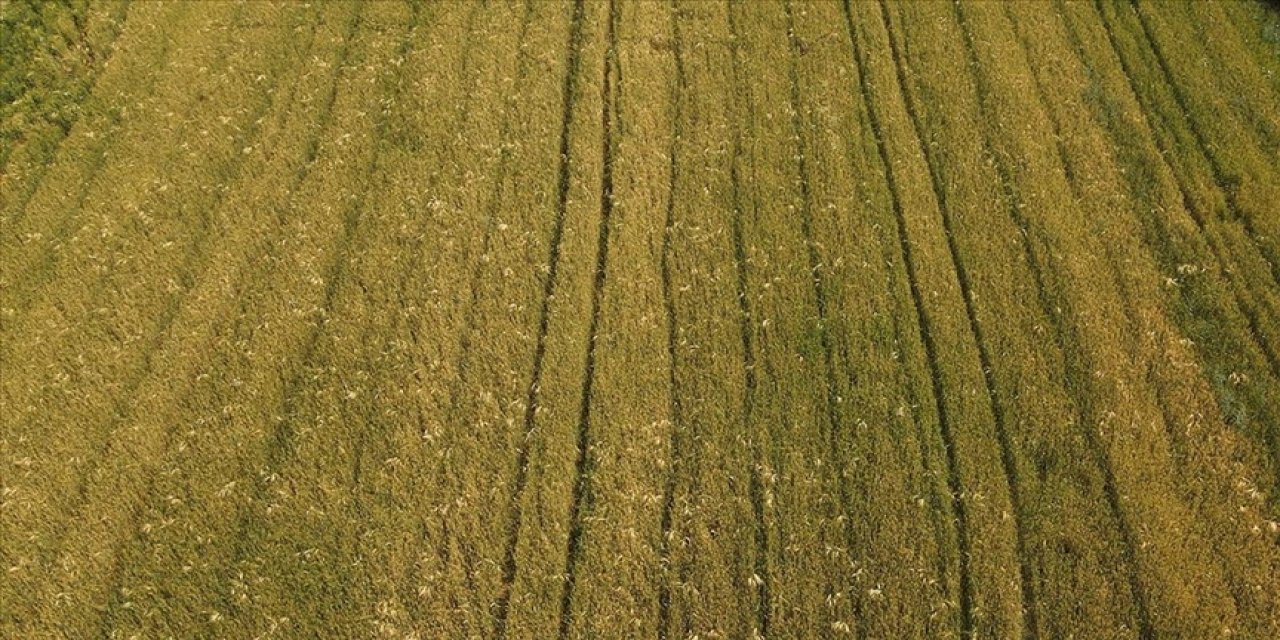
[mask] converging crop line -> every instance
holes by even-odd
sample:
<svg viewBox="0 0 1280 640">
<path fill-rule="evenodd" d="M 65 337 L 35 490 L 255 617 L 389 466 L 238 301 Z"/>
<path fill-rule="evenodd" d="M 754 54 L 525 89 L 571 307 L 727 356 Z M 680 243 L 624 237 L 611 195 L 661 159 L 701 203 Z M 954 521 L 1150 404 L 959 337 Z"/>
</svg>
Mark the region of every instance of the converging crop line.
<svg viewBox="0 0 1280 640">
<path fill-rule="evenodd" d="M 1218 264 L 1223 278 L 1233 295 L 1236 305 L 1248 326 L 1250 339 L 1259 350 L 1275 378 L 1280 380 L 1280 359 L 1265 338 L 1254 303 L 1246 299 L 1245 293 L 1251 293 L 1247 282 L 1231 276 L 1232 269 L 1229 259 L 1216 234 L 1208 229 L 1209 217 L 1196 203 L 1184 178 L 1169 158 L 1173 155 L 1168 142 L 1161 136 L 1155 135 L 1156 127 L 1151 117 L 1160 116 L 1166 129 L 1173 126 L 1139 89 L 1130 66 L 1116 41 L 1113 29 L 1100 2 L 1095 2 L 1094 7 L 1123 76 L 1141 108 L 1139 112 L 1158 149 L 1159 160 L 1173 178 L 1183 206 L 1192 219 Z M 1273 461 L 1280 460 L 1280 427 L 1273 426 L 1268 432 L 1270 455 Z M 1067 24 L 1077 56 L 1083 60 L 1083 50 L 1075 30 Z M 1202 148 L 1201 155 L 1207 155 Z"/>
<path fill-rule="evenodd" d="M 892 173 L 892 162 L 885 161 L 886 177 L 894 194 L 893 202 L 897 230 L 902 251 L 931 374 L 935 404 L 946 454 L 948 486 L 952 500 L 952 509 L 956 516 L 960 549 L 959 560 L 961 637 L 973 636 L 973 591 L 970 565 L 971 547 L 967 509 L 962 496 L 963 486 L 960 478 L 954 433 L 945 406 L 938 350 L 924 306 L 918 279 L 916 262 L 913 257 L 897 182 Z M 941 213 L 945 211 L 945 197 L 921 134 L 921 127 L 908 86 L 904 62 L 892 27 L 884 0 L 880 0 L 879 7 L 884 27 L 887 32 L 900 92 L 909 115 L 913 133 L 920 152 L 929 165 L 934 195 Z M 945 232 L 950 242 L 951 236 L 949 227 Z M 957 262 L 952 246 L 952 262 Z M 878 138 L 884 154 L 883 139 Z M 869 107 L 869 112 L 874 113 L 874 109 Z"/>
<path fill-rule="evenodd" d="M 1054 146 L 1068 185 L 1076 202 L 1081 202 L 1084 198 L 1081 178 L 1078 174 L 1067 148 L 1063 130 L 1055 112 L 1048 108 L 1049 100 L 1048 94 L 1039 75 L 1032 70 L 1031 76 L 1033 78 L 1037 99 L 1050 122 L 1054 136 Z M 1016 26 L 1017 22 L 1008 3 L 1001 3 L 1004 15 L 1009 24 L 1023 54 L 1029 62 L 1033 54 L 1026 35 Z M 971 39 L 966 28 L 966 37 Z"/>
<path fill-rule="evenodd" d="M 1238 115 L 1248 120 L 1249 125 L 1256 136 L 1262 139 L 1259 145 L 1260 151 L 1271 158 L 1275 162 L 1280 163 L 1280 120 L 1272 118 L 1240 104 L 1235 104 Z M 1226 36 L 1207 33 L 1206 24 L 1195 24 L 1196 36 L 1206 40 L 1217 37 L 1242 42 L 1248 39 L 1248 30 L 1257 27 L 1256 22 L 1246 27 L 1238 23 L 1239 13 L 1226 8 L 1231 4 L 1215 3 L 1197 3 L 1196 8 L 1200 10 L 1216 11 L 1217 20 L 1231 30 L 1231 34 Z M 1245 53 L 1253 64 L 1259 64 L 1263 66 L 1274 64 L 1275 49 L 1269 49 L 1259 57 L 1257 51 L 1246 51 Z M 1263 75 L 1270 79 L 1271 95 L 1280 97 L 1280 84 L 1276 84 L 1274 71 L 1264 71 Z M 1259 3 L 1259 8 L 1263 8 L 1267 3 Z M 1274 1 L 1270 6 L 1275 7 Z"/>
<path fill-rule="evenodd" d="M 161 327 L 144 354 L 144 367 L 123 397 L 132 397 L 145 378 L 153 374 L 152 360 L 154 352 L 161 347 L 161 338 L 167 335 L 181 308 L 185 299 L 172 301 L 162 317 Z M 122 541 L 116 545 L 109 582 L 108 600 L 100 624 L 102 633 L 106 634 L 106 626 L 109 622 L 109 614 L 121 605 L 123 598 L 121 591 L 126 569 L 122 559 L 127 543 Z M 158 470 L 154 468 L 147 472 L 144 489 L 130 514 L 128 531 L 140 532 L 146 499 L 153 493 Z M 86 507 L 89 500 L 88 478 L 92 472 L 86 472 L 78 489 L 74 510 L 78 512 Z M 111 433 L 127 419 L 127 415 L 118 404 L 115 419 L 110 427 Z M 161 450 L 168 452 L 175 430 L 171 428 L 164 433 Z M 228 191 L 221 190 L 209 210 L 216 210 Z M 306 48 L 309 52 L 314 44 L 315 30 L 314 25 Z M 105 448 L 91 459 L 96 462 L 107 457 Z M 59 547 L 66 534 L 65 530 L 59 537 Z M 134 533 L 130 541 L 136 539 L 138 534 Z M 352 28 L 359 20 L 353 19 Z M 189 294 L 194 284 L 184 293 Z M 256 133 L 256 124 L 251 130 Z M 259 118 L 252 119 L 257 122 Z"/>
<path fill-rule="evenodd" d="M 1037 297 L 1042 312 L 1053 325 L 1058 349 L 1068 358 L 1068 367 L 1075 368 L 1079 355 L 1069 348 L 1070 342 L 1061 315 L 1053 312 L 1054 307 L 1047 298 L 1049 290 L 1044 281 L 1044 268 L 1030 240 L 1030 229 L 1027 219 L 1021 213 L 1021 203 L 1013 184 L 1012 174 L 1003 156 L 994 151 L 990 126 L 984 129 L 984 147 L 988 156 L 993 158 L 999 176 L 1002 195 L 1006 201 L 1008 214 L 1020 230 L 1019 241 L 1037 288 Z M 1105 450 L 1092 430 L 1084 429 L 1094 464 L 1104 475 L 1104 490 L 1112 517 L 1120 528 L 1130 566 L 1127 572 L 1142 635 L 1148 636 L 1151 628 L 1144 592 L 1137 573 L 1136 543 L 1130 526 L 1121 509 L 1118 490 Z M 971 32 L 958 1 L 954 6 L 978 90 L 981 108 L 985 111 L 990 109 L 985 103 L 990 92 L 976 56 L 976 50 Z M 1059 158 L 1067 172 L 1069 182 L 1075 183 L 1062 139 L 1058 134 L 1057 141 Z M 1068 385 L 1068 391 L 1077 407 L 1082 404 L 1075 385 Z M 1036 78 L 1036 84 L 1039 97 L 1043 107 L 1044 100 L 1043 89 Z M 1049 115 L 1055 133 L 1060 134 L 1060 128 L 1056 120 Z M 1073 186 L 1073 191 L 1078 194 L 1078 187 Z"/>
<path fill-rule="evenodd" d="M 478 290 L 483 273 L 484 257 L 489 255 L 493 229 L 496 225 L 502 186 L 509 174 L 511 150 L 505 145 L 501 147 L 498 165 L 486 209 L 486 224 L 482 238 L 480 256 L 473 264 L 469 282 L 470 293 L 459 343 L 459 354 L 455 377 L 449 386 L 444 423 L 454 423 L 460 404 L 460 397 L 469 367 L 472 335 L 475 329 L 476 311 L 479 299 Z M 514 89 L 508 93 L 503 103 L 499 137 L 500 144 L 509 139 L 518 90 L 528 75 L 529 55 L 524 50 L 535 4 L 534 0 L 525 0 L 516 53 L 518 61 Z M 410 305 L 405 292 L 421 265 L 423 236 L 419 235 L 413 240 L 409 268 L 402 274 L 397 289 L 401 306 Z M 479 38 L 472 37 L 475 18 L 486 5 L 476 3 L 466 17 L 466 36 L 459 64 L 460 75 L 464 75 L 471 66 L 472 56 Z M 473 107 L 477 92 L 467 92 L 464 99 L 457 102 L 454 116 L 459 131 L 467 131 L 472 115 L 478 112 Z M 435 544 L 438 554 L 443 554 L 442 566 L 448 564 L 450 537 L 447 518 L 441 522 L 444 530 L 441 539 Z M 468 592 L 475 593 L 475 582 L 469 554 L 463 549 L 464 583 Z M 420 597 L 401 597 L 410 604 L 410 616 L 416 621 L 429 615 L 419 604 Z M 420 346 L 419 329 L 420 320 L 415 315 L 408 323 L 407 328 L 414 347 Z M 418 416 L 420 435 L 426 438 L 428 429 L 419 407 Z M 422 569 L 421 563 L 416 563 L 412 575 L 420 577 Z M 444 474 L 445 458 L 441 458 L 436 474 Z M 427 540 L 429 535 L 424 524 L 421 539 Z M 419 384 L 426 384 L 420 374 L 414 372 Z"/>
<path fill-rule="evenodd" d="M 410 243 L 407 264 L 398 277 L 395 290 L 398 303 L 402 309 L 411 306 L 406 293 L 412 280 L 418 275 L 423 256 L 422 246 L 424 239 L 420 228 Z M 458 76 L 463 79 L 471 67 L 473 55 L 478 38 L 474 37 L 475 18 L 488 3 L 474 3 L 465 20 L 463 44 L 458 64 Z M 421 604 L 421 600 L 401 581 L 396 590 L 399 598 L 406 606 L 410 620 L 416 624 L 420 619 L 428 617 Z M 464 99 L 457 101 L 450 122 L 456 122 L 458 131 L 465 131 L 472 115 L 476 111 L 472 108 L 476 92 L 466 92 Z M 354 456 L 353 486 L 359 487 L 359 467 L 368 433 L 367 427 L 360 431 Z M 417 325 L 418 318 L 414 317 L 406 324 L 414 347 L 420 346 Z M 435 545 L 438 554 L 443 554 L 446 559 L 442 564 L 447 564 L 448 550 L 448 526 L 444 522 L 445 537 Z M 501 128 L 503 141 L 507 137 L 509 113 L 512 101 L 510 94 L 504 104 L 504 118 Z M 531 11 L 530 1 L 526 0 L 525 15 L 520 34 L 520 43 L 524 42 Z M 411 582 L 419 578 L 422 570 L 422 563 L 414 563 L 407 573 Z M 474 592 L 473 571 L 464 571 L 464 580 L 468 592 Z M 397 332 L 402 328 L 401 316 L 397 313 L 392 329 Z M 423 523 L 420 538 L 425 540 L 430 537 L 427 528 Z M 495 184 L 500 184 L 506 168 L 500 169 Z M 359 510 L 363 502 L 358 492 L 354 503 Z M 419 384 L 423 383 L 420 374 L 415 371 Z M 429 182 L 434 188 L 439 182 L 434 179 Z M 479 277 L 478 272 L 473 278 L 472 288 Z M 421 424 L 421 412 L 419 408 L 418 415 Z M 498 187 L 494 186 L 495 198 Z M 475 295 L 471 303 L 474 307 Z M 421 435 L 425 436 L 425 426 Z"/>
<path fill-rule="evenodd" d="M 494 637 L 499 640 L 506 636 L 512 588 L 517 570 L 516 555 L 520 533 L 522 509 L 521 502 L 528 475 L 529 457 L 529 442 L 536 424 L 536 416 L 540 400 L 540 389 L 550 317 L 550 307 L 558 278 L 561 244 L 565 225 L 571 176 L 570 169 L 570 135 L 573 123 L 574 97 L 579 79 L 584 23 L 584 0 L 576 0 L 573 9 L 568 46 L 568 59 L 563 81 L 562 124 L 560 133 L 557 206 L 549 250 L 547 276 L 544 282 L 538 332 L 530 380 L 526 396 L 521 438 L 517 445 L 516 473 L 508 499 L 507 539 L 502 564 L 502 582 L 498 596 L 492 606 L 494 613 Z"/>
<path fill-rule="evenodd" d="M 861 98 L 867 111 L 869 123 L 875 138 L 880 163 L 885 169 L 889 194 L 895 213 L 899 214 L 895 220 L 895 226 L 901 235 L 901 200 L 878 113 L 873 106 L 869 75 L 869 63 L 854 24 L 850 0 L 843 0 L 842 5 L 851 46 L 851 53 L 857 69 Z M 930 515 L 938 555 L 935 568 L 936 578 L 949 596 L 953 590 L 951 573 L 948 569 L 947 546 L 945 542 L 946 527 L 941 522 L 950 503 L 944 506 L 934 484 L 930 483 L 929 500 L 931 508 Z M 934 477 L 934 471 L 923 425 L 915 406 L 918 402 L 912 383 L 911 402 L 911 418 L 917 433 L 921 463 L 926 477 Z M 914 296 L 916 284 L 913 280 L 908 284 L 913 293 L 913 301 L 919 321 L 919 300 Z M 896 313 L 894 319 L 895 342 L 901 339 Z M 897 269 L 891 267 L 890 272 L 894 282 L 899 283 Z M 905 263 L 908 258 L 901 256 Z"/>
<path fill-rule="evenodd" d="M 789 51 L 788 69 L 791 129 L 796 142 L 796 154 L 800 193 L 800 224 L 805 246 L 807 262 L 818 318 L 818 335 L 823 357 L 827 446 L 833 464 L 825 467 L 832 470 L 832 480 L 836 485 L 840 509 L 844 512 L 843 531 L 847 552 L 853 554 L 858 541 L 854 529 L 852 508 L 845 476 L 840 466 L 839 441 L 838 433 L 841 425 L 834 356 L 830 333 L 831 329 L 822 262 L 813 228 L 813 199 L 808 158 L 809 154 L 801 121 L 802 103 L 798 73 L 800 50 L 791 0 L 784 1 Z M 867 637 L 866 620 L 863 610 L 862 591 L 851 586 L 849 591 L 858 637 Z"/>
<path fill-rule="evenodd" d="M 1149 638 L 1154 636 L 1147 597 L 1139 576 L 1136 535 L 1122 508 L 1117 483 L 1104 446 L 1093 429 L 1083 429 L 1094 466 L 1103 474 L 1103 492 L 1108 504 L 1108 514 L 1120 532 L 1128 566 L 1125 572 L 1135 607 L 1140 637 Z M 1046 296 L 1048 290 L 1043 284 L 1038 264 L 1031 262 L 1036 279 L 1041 309 L 1053 326 L 1058 348 L 1066 360 L 1069 382 L 1066 389 L 1077 408 L 1085 406 L 1084 400 L 1080 397 L 1082 385 L 1078 381 L 1089 376 L 1087 366 L 1081 366 L 1082 357 L 1078 352 L 1079 337 L 1066 326 L 1061 316 L 1052 312 L 1052 308 Z M 1049 99 L 1040 77 L 1033 69 L 1032 74 L 1038 101 L 1052 127 L 1060 161 L 1064 167 L 1069 183 L 1075 185 L 1077 177 L 1070 167 L 1061 124 L 1055 111 L 1048 107 Z M 1005 16 L 1011 24 L 1024 54 L 1030 56 L 1031 50 L 1024 34 L 1018 28 L 1008 5 L 1004 5 Z M 1107 261 L 1112 271 L 1113 280 L 1123 288 L 1115 256 L 1108 246 Z M 1125 316 L 1132 322 L 1137 321 L 1130 296 L 1124 295 Z M 997 165 L 1003 181 L 1008 181 L 1008 169 L 999 158 Z M 1011 201 L 1010 214 L 1021 220 L 1020 206 Z M 1024 237 L 1023 244 L 1029 259 L 1035 261 L 1034 253 Z M 1077 184 L 1072 190 L 1079 201 L 1080 191 Z M 968 35 L 966 27 L 966 38 L 971 41 L 972 36 Z M 1006 193 L 1011 193 L 1006 184 Z"/>
<path fill-rule="evenodd" d="M 1016 541 L 1019 558 L 1024 613 L 1027 618 L 1024 636 L 1039 637 L 1038 606 L 1027 544 L 1024 520 L 1025 510 L 1018 487 L 1015 455 L 1005 416 L 1005 409 L 996 384 L 992 362 L 975 311 L 968 279 L 950 234 L 951 225 L 947 221 L 948 237 L 964 293 L 966 310 L 978 346 L 984 378 L 994 414 L 1002 461 L 1013 507 Z M 994 148 L 991 109 L 988 103 L 991 90 L 979 65 L 976 48 L 968 21 L 960 4 L 957 0 L 952 5 L 965 48 L 980 112 L 983 116 L 982 138 L 984 155 L 993 160 L 997 171 L 1001 196 L 1005 202 L 1007 213 L 1018 229 L 1018 242 L 1036 287 L 1037 298 L 1043 313 L 1057 326 L 1062 321 L 1048 302 L 1043 267 L 1031 241 L 1028 222 L 1020 212 L 1021 203 L 1014 185 L 1012 173 L 1003 156 Z M 1062 335 L 1057 338 L 1061 346 Z"/>
<path fill-rule="evenodd" d="M 1158 135 L 1154 118 L 1159 118 L 1165 135 L 1174 135 L 1169 130 L 1176 126 L 1159 110 L 1150 97 L 1138 91 L 1129 63 L 1121 52 L 1106 14 L 1099 2 L 1092 5 L 1108 38 L 1108 42 L 1129 89 L 1139 106 L 1140 123 L 1144 125 L 1157 150 L 1158 161 L 1169 174 L 1179 193 L 1182 206 L 1194 222 L 1205 244 L 1220 268 L 1222 284 L 1232 293 L 1235 308 L 1239 310 L 1248 326 L 1247 337 L 1259 351 L 1270 368 L 1270 374 L 1276 379 L 1280 379 L 1280 364 L 1261 330 L 1256 310 L 1247 298 L 1252 292 L 1246 279 L 1232 277 L 1233 270 L 1228 257 L 1230 250 L 1222 247 L 1222 237 L 1207 227 L 1209 218 L 1192 197 L 1185 179 L 1169 158 L 1175 156 L 1164 136 Z M 1272 423 L 1263 433 L 1267 454 L 1273 465 L 1280 459 L 1280 429 Z M 1064 20 L 1076 56 L 1084 61 L 1083 47 L 1074 27 Z M 1172 437 L 1177 420 L 1163 401 L 1160 407 L 1165 427 Z M 1225 421 L 1230 422 L 1220 399 L 1215 392 L 1215 399 Z M 1229 592 L 1235 603 L 1240 604 L 1240 595 L 1235 587 Z M 1171 233 L 1162 225 L 1159 230 L 1167 239 Z M 1189 127 L 1193 126 L 1184 107 L 1183 113 Z M 1147 366 L 1147 379 L 1152 376 L 1151 366 Z M 1201 154 L 1207 156 L 1207 149 L 1200 148 Z M 1157 393 L 1164 394 L 1157 386 Z"/>
<path fill-rule="evenodd" d="M 1212 148 L 1188 105 L 1188 99 L 1182 87 L 1177 84 L 1164 52 L 1154 36 L 1148 17 L 1142 8 L 1142 3 L 1135 0 L 1130 6 L 1142 28 L 1142 33 L 1159 66 L 1166 84 L 1171 90 L 1178 106 L 1201 152 L 1206 159 L 1211 170 L 1214 183 L 1223 195 L 1234 220 L 1241 222 L 1248 237 L 1269 267 L 1273 283 L 1280 283 L 1280 256 L 1273 255 L 1273 251 L 1258 240 L 1260 235 L 1253 223 L 1252 215 L 1245 215 L 1240 206 L 1236 190 L 1230 187 L 1225 177 L 1226 173 L 1217 155 L 1211 152 Z"/>
<path fill-rule="evenodd" d="M 107 459 L 113 440 L 109 435 L 115 433 L 130 417 L 136 409 L 134 394 L 148 378 L 155 374 L 153 361 L 156 355 L 165 345 L 165 341 L 185 301 L 185 295 L 190 293 L 192 287 L 186 287 L 183 298 L 171 300 L 160 317 L 159 321 L 141 350 L 143 362 L 136 374 L 132 376 L 113 404 L 112 418 L 107 427 L 108 437 L 104 437 L 95 454 L 87 458 L 89 467 L 81 476 L 76 488 L 76 497 L 69 509 L 75 520 L 89 500 L 89 480 L 103 460 Z M 188 255 L 182 267 L 183 274 L 191 271 L 194 255 Z M 222 190 L 208 209 L 216 210 L 227 192 Z M 55 548 L 60 547 L 69 530 L 64 529 L 59 532 Z M 195 277 L 188 273 L 186 280 Z"/>
<path fill-rule="evenodd" d="M 254 484 L 250 505 L 259 504 L 265 497 L 271 476 L 295 454 L 294 436 L 301 391 L 309 368 L 315 364 L 316 352 L 337 300 L 339 285 L 344 279 L 354 253 L 352 246 L 361 225 L 372 181 L 380 168 L 382 141 L 386 133 L 388 114 L 383 110 L 375 122 L 375 139 L 361 179 L 364 186 L 344 212 L 342 230 L 334 245 L 334 255 L 323 278 L 325 284 L 316 321 L 304 337 L 296 371 L 285 383 L 281 399 L 280 422 L 271 433 L 267 446 L 264 466 L 268 473 L 261 475 Z M 249 551 L 249 537 L 254 514 L 252 508 L 242 510 L 238 518 L 234 538 L 232 560 L 224 569 L 228 572 L 235 571 Z M 410 53 L 421 13 L 417 5 L 413 5 L 413 16 L 398 46 L 397 57 L 403 59 Z M 349 52 L 349 45 L 359 25 L 362 6 L 352 24 L 342 52 L 343 59 Z M 404 86 L 399 80 L 403 73 L 402 67 L 390 89 L 392 103 Z M 234 608 L 230 592 L 223 595 L 229 610 Z"/>
<path fill-rule="evenodd" d="M 1228 187 L 1224 170 L 1218 157 L 1210 151 L 1211 147 L 1198 122 L 1191 114 L 1185 93 L 1175 80 L 1164 53 L 1156 41 L 1149 24 L 1149 19 L 1138 2 L 1134 2 L 1132 8 L 1142 28 L 1143 36 L 1156 60 L 1166 84 L 1170 89 L 1201 154 L 1206 160 L 1210 168 L 1215 186 L 1222 195 L 1234 220 L 1238 221 L 1243 225 L 1245 234 L 1263 261 L 1268 265 L 1273 283 L 1280 283 L 1280 263 L 1268 248 L 1258 241 L 1259 233 L 1253 225 L 1252 216 L 1244 214 L 1241 210 L 1235 189 Z M 1280 379 L 1280 359 L 1267 341 L 1261 340 L 1262 335 L 1254 315 L 1256 311 L 1250 308 L 1245 311 L 1249 316 L 1250 327 L 1274 374 Z M 1105 23 L 1105 15 L 1101 8 L 1097 8 Z M 1274 442 L 1273 449 L 1280 450 Z M 1121 55 L 1117 47 L 1117 56 Z M 1112 37 L 1108 28 L 1108 35 Z"/>
<path fill-rule="evenodd" d="M 743 352 L 744 397 L 743 402 L 743 424 L 751 449 L 751 462 L 749 490 L 755 524 L 755 552 L 754 569 L 757 585 L 756 626 L 761 635 L 768 636 L 772 604 L 772 578 L 768 569 L 769 542 L 761 474 L 763 462 L 762 444 L 763 435 L 753 432 L 758 375 L 756 370 L 757 356 L 752 333 L 754 322 L 748 295 L 748 257 L 746 252 L 742 219 L 744 211 L 741 178 L 742 143 L 741 122 L 737 109 L 730 104 L 730 110 L 735 116 L 735 122 L 731 125 L 733 157 L 730 169 L 730 178 L 734 201 L 732 232 L 734 245 L 736 280 L 736 297 L 739 305 L 740 329 Z M 748 86 L 741 68 L 741 40 L 732 2 L 725 6 L 731 42 L 731 63 L 733 79 L 733 95 Z M 746 109 L 749 117 L 754 118 L 749 100 Z"/>
<path fill-rule="evenodd" d="M 509 173 L 512 151 L 506 143 L 510 136 L 518 91 L 510 91 L 504 101 L 499 137 L 500 150 L 499 164 L 488 200 L 479 257 L 474 260 L 469 278 L 469 295 L 462 331 L 459 340 L 459 355 L 456 373 L 448 392 L 446 423 L 451 423 L 455 418 L 459 405 L 461 390 L 467 379 L 471 358 L 472 337 L 476 322 L 476 310 L 480 299 L 479 288 L 487 258 L 491 252 L 492 238 L 501 206 L 502 187 Z M 516 87 L 527 76 L 529 56 L 523 51 L 532 17 L 534 4 L 533 0 L 526 0 L 519 39 Z M 476 37 L 468 37 L 464 51 L 464 61 L 470 54 Z M 467 108 L 462 110 L 463 129 L 473 110 Z M 476 4 L 468 19 L 468 24 L 480 5 Z M 470 94 L 464 104 L 470 104 Z"/>
<path fill-rule="evenodd" d="M 486 206 L 485 225 L 482 235 L 480 255 L 474 260 L 469 278 L 469 294 L 459 341 L 459 353 L 455 374 L 448 386 L 444 423 L 451 424 L 455 421 L 460 407 L 461 392 L 467 381 L 471 360 L 472 338 L 475 328 L 480 284 L 486 259 L 491 252 L 493 230 L 497 223 L 502 187 L 509 172 L 511 149 L 505 144 L 510 135 L 517 89 L 508 93 L 503 103 L 499 137 L 500 151 L 498 166 Z M 529 57 L 523 49 L 532 19 L 534 2 L 526 0 L 522 19 L 517 52 L 517 88 L 526 76 Z M 467 15 L 465 28 L 467 33 L 460 64 L 460 74 L 465 73 L 478 38 L 472 37 L 475 18 L 488 4 L 475 3 Z M 475 593 L 474 557 L 469 546 L 462 546 L 464 584 L 468 592 Z M 460 121 L 459 130 L 465 130 L 474 110 L 470 108 L 474 94 L 469 92 L 457 106 Z M 447 532 L 447 521 L 444 521 L 445 534 L 437 546 L 447 554 L 450 538 Z M 417 324 L 411 322 L 409 326 L 411 337 L 415 345 L 419 344 Z M 437 467 L 437 475 L 445 474 L 446 458 L 441 458 Z M 419 413 L 420 433 L 425 439 L 428 428 Z M 421 254 L 420 250 L 414 252 L 415 265 L 420 259 Z"/>
<path fill-rule="evenodd" d="M 672 44 L 675 74 L 675 80 L 671 98 L 672 110 L 672 133 L 668 151 L 669 163 L 667 197 L 660 260 L 661 284 L 667 336 L 670 435 L 669 440 L 670 460 L 664 484 L 660 522 L 659 566 L 662 572 L 658 587 L 658 619 L 657 632 L 659 640 L 668 640 L 671 610 L 671 585 L 670 570 L 673 530 L 673 515 L 677 481 L 684 467 L 685 427 L 682 393 L 678 377 L 678 330 L 671 271 L 671 242 L 675 227 L 676 192 L 679 176 L 678 151 L 683 132 L 683 103 L 687 85 L 679 11 L 676 0 L 670 2 Z"/>
<path fill-rule="evenodd" d="M 607 274 L 609 245 L 613 207 L 613 163 L 616 152 L 613 131 L 614 118 L 620 109 L 615 101 L 615 74 L 621 75 L 617 49 L 617 31 L 620 15 L 616 1 L 609 0 L 606 28 L 601 117 L 601 143 L 602 173 L 600 197 L 600 215 L 592 296 L 592 306 L 584 376 L 579 411 L 576 448 L 575 479 L 569 516 L 570 528 L 566 546 L 566 558 L 559 619 L 558 638 L 568 638 L 573 620 L 573 608 L 578 566 L 582 553 L 586 514 L 590 512 L 594 503 L 590 477 L 593 470 L 591 431 L 591 412 L 601 311 Z"/>
</svg>

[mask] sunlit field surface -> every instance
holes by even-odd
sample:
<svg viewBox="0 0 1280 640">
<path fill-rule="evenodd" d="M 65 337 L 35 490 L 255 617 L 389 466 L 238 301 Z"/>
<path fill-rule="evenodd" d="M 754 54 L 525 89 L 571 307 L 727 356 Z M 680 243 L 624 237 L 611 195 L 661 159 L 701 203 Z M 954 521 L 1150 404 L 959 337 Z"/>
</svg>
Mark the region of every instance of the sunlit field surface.
<svg viewBox="0 0 1280 640">
<path fill-rule="evenodd" d="M 1280 638 L 1280 5 L 1255 1 L 894 2 L 890 1 L 157 2 L 0 0 L 0 638 L 700 638 Z"/>
</svg>

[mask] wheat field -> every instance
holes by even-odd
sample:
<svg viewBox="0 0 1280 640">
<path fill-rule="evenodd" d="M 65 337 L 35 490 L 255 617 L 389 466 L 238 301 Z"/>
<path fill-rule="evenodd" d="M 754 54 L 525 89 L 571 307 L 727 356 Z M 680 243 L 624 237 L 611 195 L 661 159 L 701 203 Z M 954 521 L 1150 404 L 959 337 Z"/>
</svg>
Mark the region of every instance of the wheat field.
<svg viewBox="0 0 1280 640">
<path fill-rule="evenodd" d="M 1280 5 L 1254 0 L 819 1 L 605 0 L 447 2 L 0 0 L 0 637 L 25 638 L 1258 638 L 1280 638 Z"/>
</svg>

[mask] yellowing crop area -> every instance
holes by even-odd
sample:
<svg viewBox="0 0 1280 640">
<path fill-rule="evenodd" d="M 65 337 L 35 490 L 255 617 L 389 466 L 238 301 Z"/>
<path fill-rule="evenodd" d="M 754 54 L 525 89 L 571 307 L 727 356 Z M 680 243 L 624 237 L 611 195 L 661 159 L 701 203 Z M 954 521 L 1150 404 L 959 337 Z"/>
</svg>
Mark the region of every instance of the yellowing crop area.
<svg viewBox="0 0 1280 640">
<path fill-rule="evenodd" d="M 1280 622 L 1280 9 L 1274 3 L 1087 0 L 1029 2 L 763 1 L 188 2 L 0 0 L 0 636 L 8 638 L 1279 638 Z"/>
</svg>

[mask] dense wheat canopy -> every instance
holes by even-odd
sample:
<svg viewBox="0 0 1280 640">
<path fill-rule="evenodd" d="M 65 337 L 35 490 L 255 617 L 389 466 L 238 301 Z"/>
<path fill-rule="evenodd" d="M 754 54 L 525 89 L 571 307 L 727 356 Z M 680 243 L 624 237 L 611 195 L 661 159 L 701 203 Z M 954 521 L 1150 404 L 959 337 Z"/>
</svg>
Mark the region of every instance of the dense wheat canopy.
<svg viewBox="0 0 1280 640">
<path fill-rule="evenodd" d="M 1202 638 L 1280 638 L 1280 6 L 1255 1 L 527 0 L 457 2 L 0 0 L 0 636 L 8 638 Z"/>
</svg>

